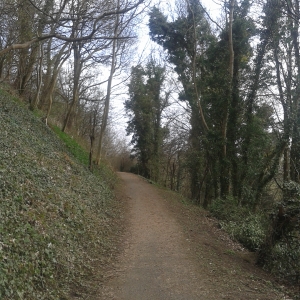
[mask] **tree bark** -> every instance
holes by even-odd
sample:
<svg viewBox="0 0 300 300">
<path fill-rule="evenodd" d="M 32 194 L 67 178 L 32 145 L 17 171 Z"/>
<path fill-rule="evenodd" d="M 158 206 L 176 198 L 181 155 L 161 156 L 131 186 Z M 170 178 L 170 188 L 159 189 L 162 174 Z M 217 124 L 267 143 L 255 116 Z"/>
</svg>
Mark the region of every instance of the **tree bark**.
<svg viewBox="0 0 300 300">
<path fill-rule="evenodd" d="M 115 72 L 116 63 L 117 41 L 119 25 L 119 14 L 116 14 L 115 20 L 114 33 L 114 37 L 112 47 L 112 59 L 111 63 L 110 74 L 108 80 L 106 97 L 104 106 L 104 110 L 102 118 L 102 122 L 100 132 L 98 147 L 95 163 L 98 165 L 100 164 L 103 139 L 107 125 L 109 112 L 111 93 L 113 77 Z M 120 0 L 118 0 L 117 6 L 117 10 L 119 10 Z"/>
<path fill-rule="evenodd" d="M 73 81 L 74 79 L 73 86 L 73 92 L 71 104 L 68 111 L 62 129 L 64 133 L 70 121 L 75 108 L 78 103 L 79 99 L 79 82 L 82 68 L 83 64 L 80 51 L 81 51 L 81 47 L 80 43 L 74 43 L 73 47 L 74 55 L 74 64 Z"/>
<path fill-rule="evenodd" d="M 39 58 L 37 68 L 37 89 L 36 94 L 34 100 L 30 104 L 30 108 L 31 110 L 35 110 L 40 100 L 41 86 L 42 88 L 43 78 L 43 57 L 44 55 L 43 46 L 41 43 L 39 46 Z"/>
<path fill-rule="evenodd" d="M 227 134 L 229 111 L 229 107 L 232 102 L 233 85 L 234 63 L 233 35 L 233 19 L 235 0 L 230 0 L 229 14 L 228 31 L 229 45 L 228 43 L 229 49 L 229 62 L 228 67 L 229 79 L 227 93 L 223 113 L 224 113 L 222 123 L 221 133 L 222 139 L 222 143 L 220 153 L 220 174 L 221 172 L 220 181 L 221 197 L 224 198 L 228 197 L 230 186 L 230 165 L 229 160 L 227 156 Z"/>
</svg>

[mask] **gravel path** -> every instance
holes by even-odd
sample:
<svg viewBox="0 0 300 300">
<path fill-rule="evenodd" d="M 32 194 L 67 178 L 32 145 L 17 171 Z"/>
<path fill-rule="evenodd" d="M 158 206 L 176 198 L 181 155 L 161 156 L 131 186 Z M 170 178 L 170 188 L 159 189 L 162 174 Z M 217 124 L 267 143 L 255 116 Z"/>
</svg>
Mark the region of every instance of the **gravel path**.
<svg viewBox="0 0 300 300">
<path fill-rule="evenodd" d="M 141 178 L 132 174 L 120 173 L 120 177 L 123 181 L 122 198 L 126 199 L 128 227 L 124 238 L 123 249 L 116 265 L 106 284 L 103 288 L 101 299 L 130 300 L 188 300 L 201 299 L 205 300 L 214 299 L 289 299 L 275 289 L 266 274 L 257 268 L 246 259 L 244 253 L 238 255 L 219 233 L 214 230 L 212 225 L 207 223 L 203 214 L 195 213 L 182 204 L 163 197 L 161 191 Z"/>
</svg>

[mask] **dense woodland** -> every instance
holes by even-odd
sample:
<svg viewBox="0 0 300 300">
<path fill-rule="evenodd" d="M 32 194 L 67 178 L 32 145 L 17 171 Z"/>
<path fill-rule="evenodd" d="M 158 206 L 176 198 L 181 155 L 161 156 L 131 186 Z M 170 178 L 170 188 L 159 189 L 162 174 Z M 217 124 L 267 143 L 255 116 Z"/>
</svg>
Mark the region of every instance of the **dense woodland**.
<svg viewBox="0 0 300 300">
<path fill-rule="evenodd" d="M 0 81 L 13 87 L 34 112 L 38 109 L 44 121 L 58 126 L 86 145 L 90 152 L 90 168 L 108 158 L 117 169 L 132 171 L 173 190 L 178 191 L 209 210 L 220 219 L 220 225 L 252 250 L 258 252 L 258 262 L 278 275 L 297 282 L 300 274 L 300 239 L 299 235 L 300 209 L 300 63 L 299 36 L 300 4 L 298 0 L 220 0 L 220 16 L 216 20 L 198 0 L 177 0 L 170 10 L 144 0 L 86 1 L 66 0 L 21 0 L 14 1 L 2 0 L 0 12 Z M 121 82 L 128 87 L 124 102 L 128 118 L 127 131 L 131 139 L 131 148 L 113 132 L 109 116 L 111 99 Z M 159 51 L 153 51 L 147 59 L 133 65 L 139 23 L 148 15 L 149 36 Z"/>
</svg>

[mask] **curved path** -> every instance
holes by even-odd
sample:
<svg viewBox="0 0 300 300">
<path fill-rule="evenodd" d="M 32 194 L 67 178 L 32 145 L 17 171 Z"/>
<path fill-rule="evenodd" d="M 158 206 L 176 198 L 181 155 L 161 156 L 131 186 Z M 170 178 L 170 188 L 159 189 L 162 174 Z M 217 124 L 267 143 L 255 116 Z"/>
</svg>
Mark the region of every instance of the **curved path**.
<svg viewBox="0 0 300 300">
<path fill-rule="evenodd" d="M 255 267 L 241 258 L 233 259 L 229 255 L 233 250 L 226 250 L 227 245 L 220 243 L 214 232 L 208 232 L 209 226 L 199 221 L 194 225 L 192 218 L 197 218 L 197 214 L 192 214 L 183 204 L 176 202 L 176 206 L 171 199 L 167 200 L 161 195 L 161 191 L 141 178 L 132 174 L 118 173 L 123 182 L 122 193 L 128 204 L 127 218 L 128 224 L 126 236 L 124 240 L 124 248 L 118 260 L 115 270 L 103 289 L 102 299 L 129 300 L 188 300 L 201 299 L 205 300 L 214 299 L 285 299 L 282 294 L 269 287 L 270 284 L 265 277 L 260 278 L 260 271 L 256 274 L 245 274 L 248 265 L 250 270 Z M 181 222 L 180 218 L 188 221 L 186 226 Z M 205 217 L 199 215 L 199 219 Z M 187 229 L 190 223 L 192 227 Z"/>
</svg>

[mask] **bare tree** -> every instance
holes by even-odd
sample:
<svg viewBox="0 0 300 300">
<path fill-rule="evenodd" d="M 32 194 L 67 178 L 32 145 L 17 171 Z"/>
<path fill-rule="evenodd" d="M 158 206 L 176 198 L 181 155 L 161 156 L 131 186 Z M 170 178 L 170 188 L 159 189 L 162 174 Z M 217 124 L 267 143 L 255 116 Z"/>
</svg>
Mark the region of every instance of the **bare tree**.
<svg viewBox="0 0 300 300">
<path fill-rule="evenodd" d="M 91 1 L 91 11 L 82 11 L 74 14 L 72 10 L 76 5 L 73 1 L 64 0 L 59 4 L 56 5 L 51 12 L 51 14 L 40 7 L 31 0 L 27 0 L 23 2 L 34 11 L 46 17 L 46 23 L 50 23 L 58 25 L 50 32 L 45 32 L 39 33 L 35 36 L 13 44 L 9 45 L 0 51 L 0 56 L 12 50 L 21 49 L 26 49 L 33 45 L 33 44 L 46 39 L 55 38 L 67 42 L 73 42 L 97 40 L 111 40 L 114 38 L 102 30 L 103 25 L 113 16 L 117 14 L 121 15 L 136 9 L 146 1 L 144 0 L 132 1 L 121 3 L 125 5 L 117 11 L 107 2 L 103 2 L 102 5 L 97 4 L 98 8 L 96 10 L 96 2 Z M 84 30 L 80 36 L 76 35 L 69 23 L 76 23 L 82 25 L 87 23 L 89 20 L 89 26 Z M 87 7 L 88 1 L 83 1 L 82 5 Z M 77 5 L 81 5 L 79 1 Z M 99 11 L 99 6 L 102 9 Z M 130 38 L 131 36 L 125 37 Z M 57 17 L 52 17 L 53 15 Z"/>
</svg>

